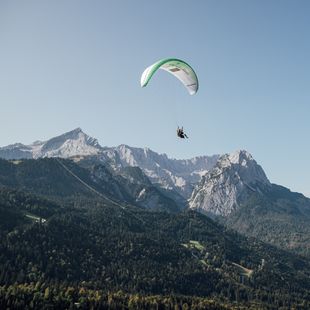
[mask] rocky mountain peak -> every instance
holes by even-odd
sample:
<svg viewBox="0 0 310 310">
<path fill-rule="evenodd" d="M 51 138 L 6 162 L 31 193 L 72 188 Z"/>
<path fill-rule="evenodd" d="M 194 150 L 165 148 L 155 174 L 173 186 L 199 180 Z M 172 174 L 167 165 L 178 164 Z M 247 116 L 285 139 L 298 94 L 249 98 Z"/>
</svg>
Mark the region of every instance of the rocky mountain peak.
<svg viewBox="0 0 310 310">
<path fill-rule="evenodd" d="M 80 127 L 50 139 L 46 141 L 36 141 L 30 145 L 16 144 L 0 148 L 0 157 L 7 159 L 33 158 L 48 157 L 61 157 L 66 158 L 78 155 L 94 155 L 100 153 L 102 148 L 96 139 L 93 138 L 84 133 Z"/>
<path fill-rule="evenodd" d="M 203 212 L 219 215 L 227 216 L 241 204 L 249 196 L 251 192 L 259 192 L 261 187 L 269 187 L 271 185 L 260 165 L 255 161 L 251 154 L 243 150 L 239 150 L 230 154 L 221 155 L 218 160 L 214 168 L 205 174 L 202 179 L 195 188 L 189 201 L 190 207 L 194 209 L 198 209 Z"/>
<path fill-rule="evenodd" d="M 228 157 L 230 162 L 234 164 L 236 164 L 247 165 L 245 164 L 249 161 L 253 161 L 254 160 L 251 154 L 245 150 L 238 150 L 230 154 L 229 155 Z"/>
<path fill-rule="evenodd" d="M 89 144 L 95 145 L 99 145 L 97 140 L 89 136 L 85 133 L 82 130 L 82 129 L 78 127 L 78 128 L 75 129 L 60 135 L 53 138 L 43 143 L 52 143 L 56 141 L 59 142 L 64 142 L 67 140 L 76 140 L 81 139 L 85 141 Z"/>
<path fill-rule="evenodd" d="M 229 167 L 233 165 L 237 165 L 246 166 L 252 162 L 256 162 L 255 161 L 250 153 L 244 150 L 238 150 L 229 154 L 225 154 L 221 156 L 220 157 L 217 164 L 223 168 L 225 167 Z"/>
<path fill-rule="evenodd" d="M 78 155 L 91 155 L 98 154 L 102 149 L 102 148 L 96 139 L 89 136 L 83 132 L 81 128 L 77 128 L 73 130 L 53 138 L 41 144 L 32 145 L 33 147 L 33 158 L 44 157 L 61 157 L 66 158 Z"/>
<path fill-rule="evenodd" d="M 241 180 L 250 184 L 259 183 L 268 184 L 270 183 L 263 170 L 260 165 L 259 166 L 250 153 L 244 150 L 239 150 L 229 154 L 225 154 L 219 157 L 218 161 L 213 169 L 213 174 L 224 173 L 224 172 L 228 173 L 233 173 L 236 175 L 238 175 Z"/>
</svg>

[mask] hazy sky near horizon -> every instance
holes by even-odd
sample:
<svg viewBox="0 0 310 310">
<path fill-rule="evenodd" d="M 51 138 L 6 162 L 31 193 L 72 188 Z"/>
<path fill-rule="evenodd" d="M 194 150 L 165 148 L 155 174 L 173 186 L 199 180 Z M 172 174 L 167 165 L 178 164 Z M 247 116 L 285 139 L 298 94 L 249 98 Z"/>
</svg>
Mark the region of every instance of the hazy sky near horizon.
<svg viewBox="0 0 310 310">
<path fill-rule="evenodd" d="M 0 0 L 0 146 L 20 142 L 28 144 L 36 140 L 44 140 L 78 127 L 91 136 L 96 137 L 102 146 L 114 146 L 120 144 L 149 148 L 176 158 L 187 158 L 195 156 L 227 153 L 239 149 L 247 149 L 263 168 L 271 181 L 310 196 L 310 146 L 309 142 L 310 122 L 310 1 L 295 0 L 232 0 L 158 1 L 136 0 L 126 1 L 34 0 L 22 1 Z M 164 71 L 158 72 L 146 88 L 140 89 L 140 76 L 145 67 L 164 57 L 174 57 L 184 59 L 196 70 L 200 83 L 200 89 L 196 95 L 190 96 L 178 80 Z M 177 125 L 183 125 L 191 139 L 186 141 L 177 139 L 175 132 Z"/>
</svg>

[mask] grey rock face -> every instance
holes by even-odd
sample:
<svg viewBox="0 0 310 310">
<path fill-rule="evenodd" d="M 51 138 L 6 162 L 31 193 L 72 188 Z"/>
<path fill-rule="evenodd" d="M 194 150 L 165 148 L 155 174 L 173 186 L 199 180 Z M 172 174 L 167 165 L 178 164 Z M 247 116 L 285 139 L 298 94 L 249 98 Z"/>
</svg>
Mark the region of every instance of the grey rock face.
<svg viewBox="0 0 310 310">
<path fill-rule="evenodd" d="M 216 215 L 227 216 L 246 200 L 250 193 L 251 192 L 259 192 L 261 187 L 270 187 L 271 185 L 262 168 L 256 162 L 250 154 L 246 151 L 242 150 L 230 154 L 226 154 L 220 157 L 213 169 L 206 174 L 195 188 L 189 201 L 190 208 L 198 210 L 202 212 Z"/>
<path fill-rule="evenodd" d="M 175 190 L 185 198 L 189 198 L 195 185 L 201 178 L 201 176 L 214 166 L 219 156 L 218 155 L 210 156 L 202 156 L 184 160 L 180 160 L 168 158 L 166 154 L 159 154 L 147 148 L 136 148 L 125 145 L 121 145 L 117 147 L 104 150 L 102 156 L 102 160 L 109 161 L 112 166 L 116 169 L 129 166 L 139 166 L 152 182 L 158 184 L 162 187 L 169 190 Z"/>
</svg>

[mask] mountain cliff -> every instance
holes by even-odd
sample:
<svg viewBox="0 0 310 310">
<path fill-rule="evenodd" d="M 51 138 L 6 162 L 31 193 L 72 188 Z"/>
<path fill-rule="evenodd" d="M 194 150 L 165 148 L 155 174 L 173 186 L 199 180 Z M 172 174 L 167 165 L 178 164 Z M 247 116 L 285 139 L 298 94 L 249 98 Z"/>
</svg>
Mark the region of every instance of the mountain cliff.
<svg viewBox="0 0 310 310">
<path fill-rule="evenodd" d="M 271 185 L 262 168 L 256 162 L 251 155 L 247 151 L 242 150 L 221 156 L 214 167 L 202 177 L 202 179 L 195 188 L 189 201 L 190 208 L 195 209 L 210 214 L 227 216 L 249 198 L 253 192 L 260 192 L 262 188 L 269 187 Z"/>
<path fill-rule="evenodd" d="M 102 160 L 107 161 L 116 169 L 129 166 L 139 166 L 152 182 L 158 184 L 165 189 L 174 190 L 186 198 L 190 196 L 194 186 L 207 171 L 212 168 L 218 159 L 218 155 L 194 157 L 194 158 L 185 160 L 171 159 L 165 154 L 159 154 L 147 148 L 136 148 L 125 145 L 121 145 L 117 147 L 106 149 L 102 152 Z"/>
</svg>

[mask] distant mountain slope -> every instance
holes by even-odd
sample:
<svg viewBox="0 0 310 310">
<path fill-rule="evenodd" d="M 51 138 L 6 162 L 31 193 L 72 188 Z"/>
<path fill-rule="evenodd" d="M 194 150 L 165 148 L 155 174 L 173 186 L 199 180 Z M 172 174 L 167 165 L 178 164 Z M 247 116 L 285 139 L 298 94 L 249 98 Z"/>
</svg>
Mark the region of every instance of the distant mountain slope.
<svg viewBox="0 0 310 310">
<path fill-rule="evenodd" d="M 262 169 L 248 152 L 244 151 L 239 151 L 234 153 L 221 156 L 214 168 L 205 175 L 195 189 L 189 202 L 191 208 L 214 217 L 219 216 L 222 222 L 241 233 L 287 249 L 292 249 L 301 254 L 310 255 L 310 200 L 301 194 L 291 192 L 286 188 L 270 183 Z"/>
<path fill-rule="evenodd" d="M 140 168 L 135 166 L 133 167 L 128 166 L 120 168 L 116 171 L 112 169 L 108 169 L 109 165 L 103 165 L 102 161 L 95 156 L 88 156 L 85 158 L 72 158 L 82 167 L 84 167 L 91 171 L 94 179 L 101 180 L 101 179 L 106 180 L 107 184 L 109 184 L 117 182 L 119 188 L 131 198 L 130 202 L 149 209 L 156 210 L 164 210 L 174 212 L 180 211 L 181 209 L 185 208 L 186 203 L 176 194 L 161 190 L 156 186 L 151 183 L 149 179 Z"/>
<path fill-rule="evenodd" d="M 94 193 L 93 193 L 65 170 L 62 167 L 55 159 L 46 159 L 30 160 L 8 161 L 0 159 L 0 185 L 12 188 L 16 188 L 41 195 L 52 197 L 64 197 L 68 198 L 77 196 L 94 197 Z M 68 167 L 81 178 L 96 189 L 101 190 L 107 195 L 117 196 L 113 188 L 113 184 L 106 186 L 108 192 L 104 192 L 104 187 L 100 188 L 91 178 L 89 171 L 80 167 L 67 159 L 65 162 Z"/>
<path fill-rule="evenodd" d="M 224 221 L 228 226 L 245 235 L 258 238 L 264 241 L 278 246 L 285 249 L 289 249 L 300 254 L 310 257 L 310 200 L 299 193 L 293 193 L 286 188 L 273 184 L 272 186 L 260 194 L 255 193 L 244 203 L 242 207 L 231 213 Z"/>
<path fill-rule="evenodd" d="M 26 191 L 48 197 L 71 200 L 77 197 L 99 200 L 103 197 L 121 203 L 128 203 L 155 210 L 163 210 L 175 212 L 181 209 L 176 202 L 157 189 L 148 179 L 139 168 L 128 167 L 120 174 L 116 174 L 101 162 L 94 164 L 92 161 L 87 163 L 78 164 L 71 160 L 47 158 L 42 158 L 35 160 L 29 160 L 7 161 L 0 158 L 0 185 L 8 187 L 21 189 Z"/>
</svg>

